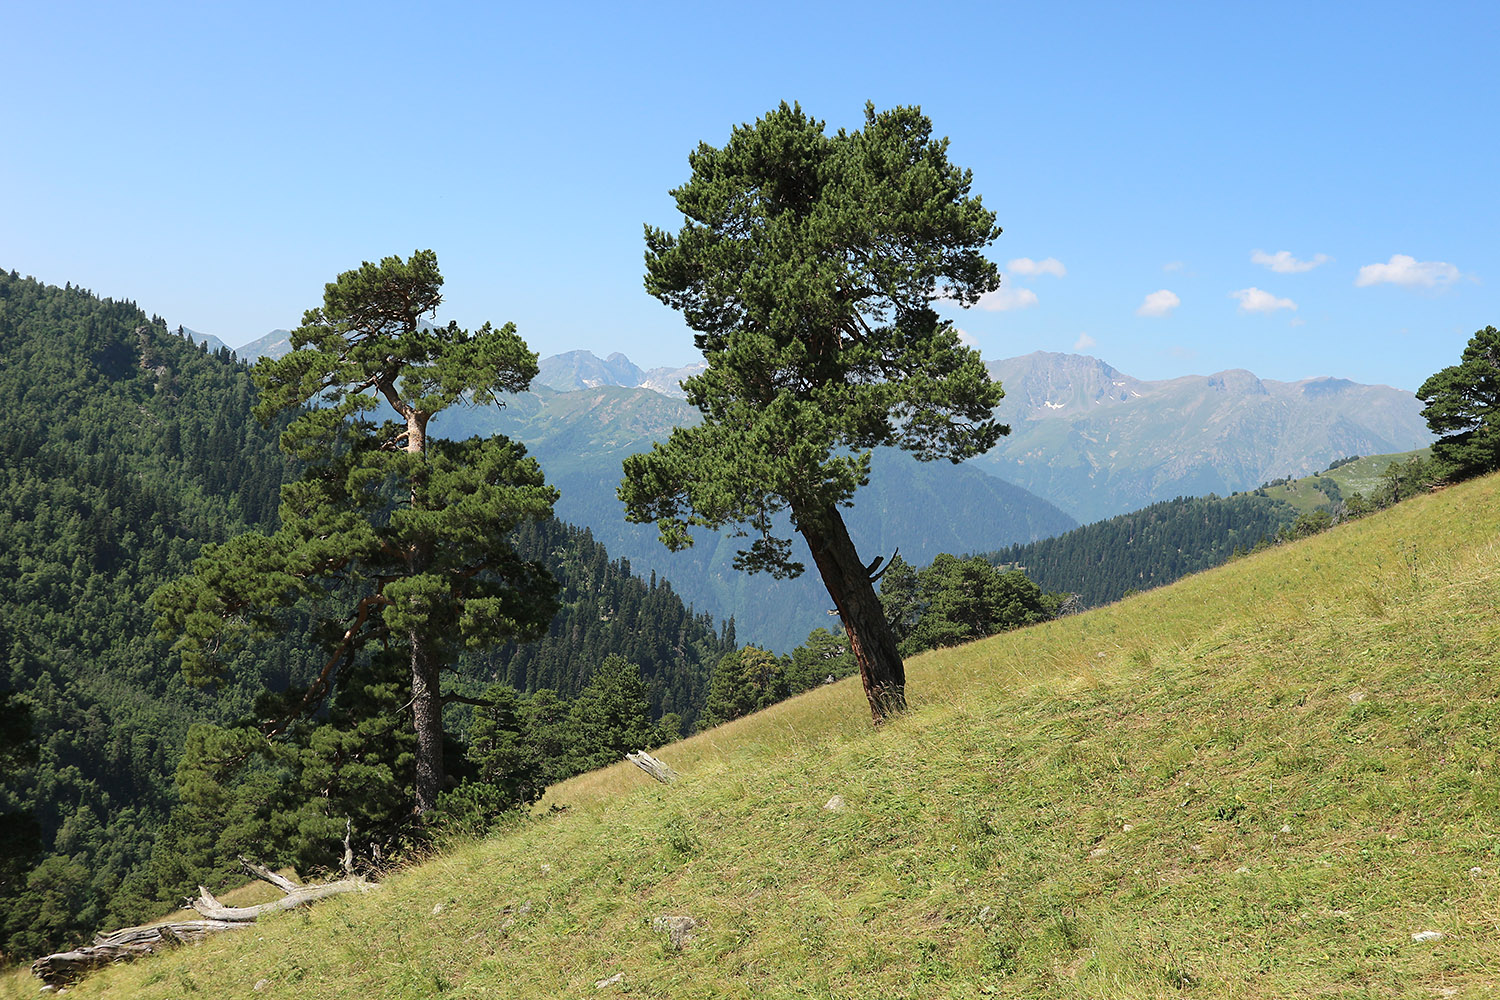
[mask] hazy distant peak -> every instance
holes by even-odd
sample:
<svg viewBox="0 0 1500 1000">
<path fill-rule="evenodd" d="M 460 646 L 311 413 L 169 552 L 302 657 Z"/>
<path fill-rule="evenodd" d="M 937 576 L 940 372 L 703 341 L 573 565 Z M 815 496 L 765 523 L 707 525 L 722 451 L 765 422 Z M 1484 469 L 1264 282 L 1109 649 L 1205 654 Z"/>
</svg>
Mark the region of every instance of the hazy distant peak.
<svg viewBox="0 0 1500 1000">
<path fill-rule="evenodd" d="M 236 349 L 235 352 L 238 358 L 252 364 L 264 357 L 279 358 L 290 352 L 291 348 L 290 342 L 291 330 L 277 329 Z"/>
<path fill-rule="evenodd" d="M 1267 395 L 1268 391 L 1264 383 L 1250 371 L 1242 369 L 1232 369 L 1216 373 L 1208 377 L 1207 382 L 1209 388 L 1216 391 L 1244 395 Z"/>
<path fill-rule="evenodd" d="M 1150 384 L 1124 374 L 1098 358 L 1085 355 L 1038 351 L 1015 358 L 987 362 L 986 366 L 992 377 L 1000 381 L 1007 395 L 1001 404 L 1001 414 L 1013 412 L 1017 409 L 1043 411 L 1053 414 L 1109 406 L 1140 398 L 1150 392 Z"/>
<path fill-rule="evenodd" d="M 1293 384 L 1293 387 L 1299 390 L 1304 397 L 1318 397 L 1339 394 L 1364 387 L 1347 379 L 1328 377 L 1327 376 L 1302 380 Z"/>
<path fill-rule="evenodd" d="M 562 391 L 567 391 L 604 386 L 632 386 L 639 383 L 641 370 L 617 351 L 604 360 L 585 350 L 576 350 L 541 359 L 538 374 L 533 383 Z"/>
<path fill-rule="evenodd" d="M 620 352 L 613 352 L 604 360 L 586 350 L 575 350 L 541 359 L 534 384 L 565 392 L 609 386 L 647 389 L 675 398 L 683 398 L 685 394 L 680 387 L 679 382 L 700 372 L 707 366 L 702 363 L 677 368 L 664 366 L 643 371 Z"/>
<path fill-rule="evenodd" d="M 182 334 L 193 344 L 206 344 L 208 352 L 212 353 L 227 346 L 222 340 L 210 334 L 204 334 L 186 327 L 178 327 Z"/>
</svg>

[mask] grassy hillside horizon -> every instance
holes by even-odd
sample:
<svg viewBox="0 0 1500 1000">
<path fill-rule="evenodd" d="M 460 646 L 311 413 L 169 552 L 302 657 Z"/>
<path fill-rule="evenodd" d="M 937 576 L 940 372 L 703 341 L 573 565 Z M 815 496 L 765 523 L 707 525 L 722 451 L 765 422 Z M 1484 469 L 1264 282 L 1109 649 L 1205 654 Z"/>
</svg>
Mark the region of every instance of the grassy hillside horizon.
<svg viewBox="0 0 1500 1000">
<path fill-rule="evenodd" d="M 1308 513 L 1329 503 L 1329 497 L 1318 488 L 1321 479 L 1328 479 L 1337 483 L 1345 498 L 1357 492 L 1369 499 L 1376 491 L 1387 468 L 1393 464 L 1401 465 L 1412 459 L 1428 460 L 1431 455 L 1431 446 L 1404 452 L 1365 456 L 1314 475 L 1305 476 L 1273 486 L 1266 485 L 1251 491 L 1288 503 L 1299 513 Z"/>
<path fill-rule="evenodd" d="M 831 685 L 660 751 L 683 777 L 668 788 L 623 763 L 553 787 L 543 805 L 565 807 L 391 876 L 378 889 L 265 921 L 255 931 L 106 972 L 71 990 L 79 996 L 450 997 L 632 996 L 645 997 L 1490 997 L 1500 988 L 1500 675 L 1500 477 L 1489 476 L 1083 614 L 910 660 L 911 714 L 875 730 L 854 681 Z M 652 921 L 687 916 L 696 923 L 678 951 Z M 9 979 L 5 995 L 33 995 L 36 984 Z"/>
</svg>

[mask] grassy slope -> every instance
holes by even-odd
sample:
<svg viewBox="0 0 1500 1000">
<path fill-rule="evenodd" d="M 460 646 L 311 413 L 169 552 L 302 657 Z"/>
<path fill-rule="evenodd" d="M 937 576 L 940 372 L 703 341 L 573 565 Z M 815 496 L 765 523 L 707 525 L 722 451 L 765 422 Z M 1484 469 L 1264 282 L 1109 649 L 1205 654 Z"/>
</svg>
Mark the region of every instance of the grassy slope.
<svg viewBox="0 0 1500 1000">
<path fill-rule="evenodd" d="M 570 810 L 392 877 L 379 890 L 269 920 L 254 932 L 103 974 L 72 991 L 82 996 L 429 997 L 589 996 L 696 997 L 1113 997 L 1492 996 L 1500 989 L 1500 672 L 1500 478 L 1490 476 L 1090 613 L 911 661 L 912 714 L 873 731 L 852 681 L 831 686 L 662 751 L 684 776 L 670 789 L 623 765 L 578 778 L 550 795 Z M 686 913 L 702 923 L 682 953 L 668 951 L 650 919 Z M 1412 942 L 1413 932 L 1443 932 L 1437 943 Z M 843 810 L 822 808 L 837 793 Z"/>
<path fill-rule="evenodd" d="M 1345 498 L 1356 492 L 1362 493 L 1367 499 L 1371 497 L 1387 467 L 1394 462 L 1403 463 L 1413 457 L 1429 458 L 1432 450 L 1428 447 L 1407 452 L 1364 457 L 1321 475 L 1337 482 Z M 1327 496 L 1317 489 L 1318 477 L 1309 476 L 1297 479 L 1288 484 L 1266 488 L 1265 492 L 1269 497 L 1290 503 L 1301 513 L 1307 513 L 1329 502 Z"/>
</svg>

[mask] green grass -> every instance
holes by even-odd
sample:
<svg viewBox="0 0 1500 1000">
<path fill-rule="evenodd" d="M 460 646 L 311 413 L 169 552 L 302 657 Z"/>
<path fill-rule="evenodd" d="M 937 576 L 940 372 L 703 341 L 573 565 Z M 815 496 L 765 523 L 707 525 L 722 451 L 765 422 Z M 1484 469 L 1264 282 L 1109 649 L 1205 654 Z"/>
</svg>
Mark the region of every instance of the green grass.
<svg viewBox="0 0 1500 1000">
<path fill-rule="evenodd" d="M 1356 492 L 1362 493 L 1367 499 L 1371 497 L 1387 467 L 1394 462 L 1403 463 L 1414 457 L 1429 458 L 1432 450 L 1428 447 L 1407 452 L 1364 457 L 1318 476 L 1307 476 L 1279 486 L 1265 488 L 1265 494 L 1271 498 L 1288 502 L 1301 513 L 1308 513 L 1329 503 L 1328 496 L 1316 488 L 1322 477 L 1337 482 L 1345 499 Z"/>
<path fill-rule="evenodd" d="M 923 997 L 1489 997 L 1500 993 L 1500 478 L 1490 476 L 1079 616 L 910 661 L 912 713 L 875 730 L 855 682 L 835 684 L 660 751 L 684 777 L 669 788 L 622 764 L 554 788 L 545 804 L 569 807 L 390 876 L 380 888 L 267 920 L 253 931 L 103 973 L 69 992 L 88 997 Z M 683 950 L 671 951 L 651 919 L 686 914 L 700 922 Z M 35 985 L 5 983 L 6 996 L 34 996 Z M 1411 934 L 1431 929 L 1445 937 L 1421 944 Z"/>
</svg>

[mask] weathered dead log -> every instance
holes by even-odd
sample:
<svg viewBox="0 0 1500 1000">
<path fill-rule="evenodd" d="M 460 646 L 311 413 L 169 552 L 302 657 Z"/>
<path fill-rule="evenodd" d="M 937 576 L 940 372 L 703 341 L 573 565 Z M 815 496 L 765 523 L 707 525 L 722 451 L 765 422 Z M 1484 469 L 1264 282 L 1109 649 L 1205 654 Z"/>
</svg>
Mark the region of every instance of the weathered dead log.
<svg viewBox="0 0 1500 1000">
<path fill-rule="evenodd" d="M 97 935 L 92 945 L 66 952 L 49 955 L 37 960 L 31 967 L 32 973 L 49 985 L 62 986 L 76 981 L 96 969 L 119 962 L 129 961 L 183 944 L 196 943 L 212 932 L 242 929 L 252 925 L 248 921 L 194 920 L 120 929 L 106 935 Z"/>
<path fill-rule="evenodd" d="M 667 784 L 673 783 L 678 776 L 667 764 L 653 757 L 645 751 L 638 751 L 634 753 L 626 753 L 626 759 L 645 771 L 658 781 Z"/>
<path fill-rule="evenodd" d="M 212 933 L 249 927 L 262 914 L 295 908 L 330 896 L 369 888 L 371 884 L 358 877 L 310 885 L 300 885 L 248 859 L 240 858 L 241 864 L 250 875 L 274 885 L 285 894 L 282 899 L 252 907 L 227 907 L 217 900 L 207 888 L 199 886 L 199 898 L 186 902 L 206 919 L 131 927 L 96 936 L 92 945 L 70 951 L 46 956 L 33 963 L 31 972 L 50 986 L 62 986 L 75 981 L 93 970 L 118 962 L 127 961 L 183 944 L 196 943 Z"/>
<path fill-rule="evenodd" d="M 206 887 L 199 886 L 199 896 L 190 902 L 191 908 L 210 920 L 250 922 L 264 914 L 292 909 L 331 896 L 348 892 L 363 891 L 369 887 L 369 883 L 356 879 L 347 879 L 335 882 L 306 886 L 298 886 L 281 899 L 250 907 L 234 907 L 226 906 L 216 899 Z"/>
</svg>

